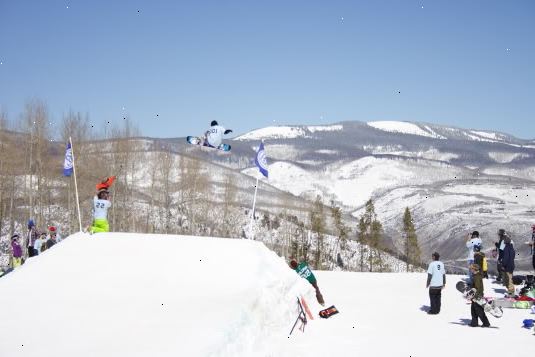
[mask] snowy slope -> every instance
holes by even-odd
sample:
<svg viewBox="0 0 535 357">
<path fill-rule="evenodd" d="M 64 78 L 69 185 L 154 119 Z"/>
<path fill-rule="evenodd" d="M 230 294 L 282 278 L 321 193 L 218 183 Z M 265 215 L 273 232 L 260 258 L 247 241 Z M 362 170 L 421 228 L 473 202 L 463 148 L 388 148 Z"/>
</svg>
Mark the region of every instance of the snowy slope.
<svg viewBox="0 0 535 357">
<path fill-rule="evenodd" d="M 375 121 L 366 123 L 370 126 L 377 129 L 389 132 L 422 136 L 439 139 L 446 139 L 445 137 L 440 135 L 436 133 L 431 129 L 428 126 L 424 127 L 428 130 L 424 130 L 414 123 L 407 122 L 393 121 Z"/>
<path fill-rule="evenodd" d="M 267 355 L 273 350 L 274 341 L 287 337 L 289 321 L 293 314 L 295 296 L 302 294 L 312 301 L 311 286 L 289 269 L 284 261 L 259 243 L 255 241 L 174 236 L 111 233 L 92 236 L 81 234 L 74 235 L 0 280 L 0 305 L 10 307 L 0 323 L 0 356 L 54 356 L 58 357 L 85 356 L 248 356 L 254 351 Z"/>
<path fill-rule="evenodd" d="M 502 319 L 488 318 L 497 329 L 471 328 L 460 324 L 470 317 L 470 308 L 454 288 L 458 276 L 450 276 L 443 294 L 441 315 L 427 316 L 428 296 L 425 287 L 426 274 L 416 274 L 315 272 L 327 305 L 335 304 L 341 313 L 325 321 L 317 317 L 320 306 L 315 302 L 310 285 L 288 268 L 283 260 L 257 242 L 252 241 L 194 237 L 111 233 L 91 236 L 78 233 L 0 280 L 0 304 L 10 308 L 3 312 L 0 328 L 0 356 L 51 356 L 60 357 L 83 356 L 320 356 L 339 355 L 439 357 L 464 356 L 477 344 L 478 354 L 485 356 L 527 356 L 533 354 L 527 347 L 533 344 L 533 332 L 520 328 L 523 319 L 535 317 L 526 310 L 506 309 Z M 296 316 L 295 297 L 303 293 L 315 316 L 302 331 L 288 335 Z M 498 295 L 502 288 L 485 281 L 487 296 Z M 485 343 L 494 340 L 507 341 L 507 343 Z"/>
</svg>

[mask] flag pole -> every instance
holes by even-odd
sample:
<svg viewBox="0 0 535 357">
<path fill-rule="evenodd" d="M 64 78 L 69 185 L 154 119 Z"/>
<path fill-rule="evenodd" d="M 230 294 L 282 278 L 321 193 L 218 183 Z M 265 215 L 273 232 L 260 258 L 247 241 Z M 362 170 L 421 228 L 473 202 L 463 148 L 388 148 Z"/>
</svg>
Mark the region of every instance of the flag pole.
<svg viewBox="0 0 535 357">
<path fill-rule="evenodd" d="M 253 224 L 255 213 L 255 208 L 257 192 L 259 180 L 258 175 L 257 175 L 254 194 L 252 210 L 251 214 L 251 218 L 249 226 L 249 232 L 252 240 L 253 238 L 254 240 L 253 229 Z"/>
<path fill-rule="evenodd" d="M 82 232 L 81 214 L 80 211 L 79 199 L 78 192 L 76 175 L 75 162 L 74 151 L 71 137 L 69 137 L 69 142 L 71 146 L 72 159 L 73 166 L 73 170 L 75 186 L 76 199 L 78 216 L 79 226 L 80 232 Z"/>
</svg>

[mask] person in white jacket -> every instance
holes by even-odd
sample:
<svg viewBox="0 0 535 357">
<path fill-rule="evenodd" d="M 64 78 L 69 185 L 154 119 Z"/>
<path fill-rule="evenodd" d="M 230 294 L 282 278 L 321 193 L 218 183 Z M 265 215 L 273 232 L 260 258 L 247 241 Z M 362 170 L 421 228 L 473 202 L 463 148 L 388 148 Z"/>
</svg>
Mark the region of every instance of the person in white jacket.
<svg viewBox="0 0 535 357">
<path fill-rule="evenodd" d="M 233 131 L 230 129 L 226 129 L 218 124 L 215 120 L 211 122 L 211 127 L 205 133 L 205 139 L 204 146 L 210 146 L 216 148 L 220 146 L 222 142 L 223 135 L 227 135 Z"/>
<path fill-rule="evenodd" d="M 45 248 L 43 249 L 43 245 L 46 247 L 46 241 L 47 241 L 46 237 L 46 233 L 41 233 L 40 237 L 37 239 L 36 240 L 33 247 L 36 255 L 39 255 Z"/>
<path fill-rule="evenodd" d="M 469 280 L 469 284 L 472 284 L 472 273 L 470 269 L 470 267 L 474 262 L 474 247 L 477 246 L 481 247 L 482 245 L 482 241 L 479 236 L 479 232 L 478 231 L 474 231 L 470 234 L 468 234 L 466 244 L 467 249 L 468 247 L 468 254 Z"/>
</svg>

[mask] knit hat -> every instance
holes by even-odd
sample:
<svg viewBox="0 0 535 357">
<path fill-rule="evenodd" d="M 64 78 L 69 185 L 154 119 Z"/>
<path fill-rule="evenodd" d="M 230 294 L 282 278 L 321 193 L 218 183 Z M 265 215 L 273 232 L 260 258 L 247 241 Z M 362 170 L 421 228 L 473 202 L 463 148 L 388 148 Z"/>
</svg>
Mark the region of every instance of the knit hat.
<svg viewBox="0 0 535 357">
<path fill-rule="evenodd" d="M 49 228 L 48 226 L 48 230 L 51 232 L 56 232 L 56 227 L 54 226 L 50 226 Z"/>
<path fill-rule="evenodd" d="M 33 220 L 31 218 L 28 222 L 28 229 L 30 229 L 35 226 L 35 224 Z"/>
<path fill-rule="evenodd" d="M 292 267 L 292 269 L 296 269 L 298 265 L 297 261 L 295 259 L 291 259 L 290 263 L 290 267 Z"/>
<path fill-rule="evenodd" d="M 504 229 L 502 228 L 501 227 L 498 231 L 498 235 L 500 236 L 504 236 L 506 233 Z"/>
<path fill-rule="evenodd" d="M 438 252 L 434 252 L 433 254 L 432 252 L 432 257 L 437 260 L 441 257 L 440 256 Z"/>
<path fill-rule="evenodd" d="M 473 237 L 471 238 L 479 237 L 479 232 L 477 231 L 473 231 L 471 235 Z"/>
<path fill-rule="evenodd" d="M 532 319 L 524 319 L 523 322 L 523 327 L 529 329 L 533 327 L 534 325 L 534 320 Z"/>
<path fill-rule="evenodd" d="M 217 126 L 218 124 L 218 122 L 214 120 L 211 122 L 211 126 Z"/>
</svg>

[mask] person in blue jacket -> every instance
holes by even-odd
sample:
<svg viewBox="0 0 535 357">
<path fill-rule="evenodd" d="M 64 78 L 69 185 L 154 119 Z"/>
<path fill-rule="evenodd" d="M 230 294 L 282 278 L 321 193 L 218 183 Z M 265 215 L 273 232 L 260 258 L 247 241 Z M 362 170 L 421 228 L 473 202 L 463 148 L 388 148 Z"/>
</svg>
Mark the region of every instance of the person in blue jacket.
<svg viewBox="0 0 535 357">
<path fill-rule="evenodd" d="M 508 296 L 514 296 L 515 290 L 513 282 L 513 274 L 515 267 L 515 257 L 516 253 L 512 242 L 510 236 L 505 236 L 504 241 L 505 245 L 503 253 L 502 265 L 505 274 L 504 285 L 507 289 Z"/>
</svg>

